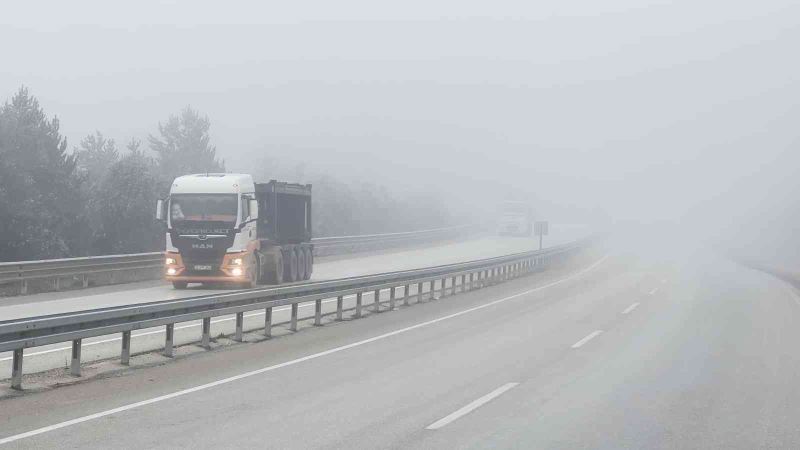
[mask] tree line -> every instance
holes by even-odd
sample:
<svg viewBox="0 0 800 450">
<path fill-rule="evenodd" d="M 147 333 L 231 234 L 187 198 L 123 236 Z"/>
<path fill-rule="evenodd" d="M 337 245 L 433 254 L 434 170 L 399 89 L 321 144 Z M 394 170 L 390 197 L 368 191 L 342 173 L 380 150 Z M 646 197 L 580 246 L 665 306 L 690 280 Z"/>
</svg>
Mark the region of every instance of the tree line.
<svg viewBox="0 0 800 450">
<path fill-rule="evenodd" d="M 36 98 L 24 86 L 0 107 L 0 262 L 156 251 L 163 248 L 164 229 L 153 217 L 155 201 L 165 196 L 173 179 L 183 174 L 209 172 L 225 172 L 225 163 L 218 157 L 210 136 L 210 119 L 188 106 L 158 125 L 157 132 L 146 137 L 146 147 L 141 140 L 133 139 L 122 146 L 99 131 L 84 138 L 71 151 L 66 140 L 60 133 L 60 123 L 57 117 L 48 118 Z M 425 194 L 397 198 L 384 187 L 368 184 L 347 184 L 328 174 L 307 174 L 303 166 L 275 171 L 276 163 L 254 165 L 251 171 L 257 180 L 281 178 L 296 182 L 314 183 L 314 235 L 319 236 L 377 233 L 441 226 L 449 220 L 437 196 Z"/>
</svg>

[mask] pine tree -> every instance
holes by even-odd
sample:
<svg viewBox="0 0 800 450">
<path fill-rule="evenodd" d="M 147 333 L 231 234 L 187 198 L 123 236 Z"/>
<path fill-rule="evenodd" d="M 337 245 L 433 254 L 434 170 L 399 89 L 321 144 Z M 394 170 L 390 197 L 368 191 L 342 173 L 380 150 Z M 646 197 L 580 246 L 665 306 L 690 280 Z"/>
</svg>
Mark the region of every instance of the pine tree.
<svg viewBox="0 0 800 450">
<path fill-rule="evenodd" d="M 153 218 L 153 208 L 158 197 L 158 179 L 157 168 L 154 161 L 140 150 L 138 141 L 132 141 L 128 146 L 128 153 L 111 166 L 101 182 L 99 191 L 104 194 L 97 201 L 100 228 L 97 234 L 96 251 L 102 253 L 135 253 L 155 250 L 163 246 L 163 234 Z"/>
<path fill-rule="evenodd" d="M 210 144 L 210 119 L 206 116 L 201 116 L 199 112 L 188 106 L 179 113 L 181 114 L 171 116 L 166 123 L 159 123 L 159 137 L 150 135 L 148 139 L 150 148 L 157 154 L 157 161 L 165 181 L 169 183 L 177 176 L 193 173 L 214 172 L 224 172 L 224 164 L 216 158 L 216 147 Z"/>
<path fill-rule="evenodd" d="M 96 131 L 96 133 L 85 137 L 75 149 L 73 153 L 77 160 L 78 169 L 80 173 L 88 178 L 91 185 L 95 181 L 99 180 L 108 170 L 111 166 L 119 160 L 119 152 L 113 139 L 105 138 L 101 132 Z"/>
<path fill-rule="evenodd" d="M 77 246 L 85 224 L 83 220 L 83 205 L 80 194 L 80 182 L 76 172 L 76 159 L 66 152 L 67 142 L 59 133 L 59 122 L 57 118 L 48 119 L 38 102 L 23 86 L 15 95 L 0 108 L 0 259 L 9 261 L 74 256 L 73 248 Z"/>
</svg>

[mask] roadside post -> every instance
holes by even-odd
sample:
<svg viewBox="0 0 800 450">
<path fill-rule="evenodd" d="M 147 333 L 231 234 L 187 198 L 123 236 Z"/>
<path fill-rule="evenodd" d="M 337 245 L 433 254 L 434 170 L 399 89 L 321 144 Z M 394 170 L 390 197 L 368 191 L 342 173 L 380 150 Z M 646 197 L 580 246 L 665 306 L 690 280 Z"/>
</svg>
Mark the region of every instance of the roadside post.
<svg viewBox="0 0 800 450">
<path fill-rule="evenodd" d="M 541 250 L 543 247 L 543 236 L 548 235 L 549 233 L 549 225 L 548 221 L 536 221 L 534 224 L 534 234 L 539 237 L 539 249 Z"/>
</svg>

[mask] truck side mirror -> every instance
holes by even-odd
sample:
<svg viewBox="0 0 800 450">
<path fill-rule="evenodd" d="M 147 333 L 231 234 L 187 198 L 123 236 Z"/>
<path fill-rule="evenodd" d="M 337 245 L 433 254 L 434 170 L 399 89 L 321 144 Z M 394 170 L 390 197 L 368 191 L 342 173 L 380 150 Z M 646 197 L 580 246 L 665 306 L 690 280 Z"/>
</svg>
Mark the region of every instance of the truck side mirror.
<svg viewBox="0 0 800 450">
<path fill-rule="evenodd" d="M 160 199 L 157 200 L 156 209 L 156 220 L 163 221 L 165 220 L 164 207 L 165 205 L 164 200 Z"/>
<path fill-rule="evenodd" d="M 254 220 L 258 218 L 258 201 L 255 199 L 250 199 L 249 202 L 250 220 Z"/>
</svg>

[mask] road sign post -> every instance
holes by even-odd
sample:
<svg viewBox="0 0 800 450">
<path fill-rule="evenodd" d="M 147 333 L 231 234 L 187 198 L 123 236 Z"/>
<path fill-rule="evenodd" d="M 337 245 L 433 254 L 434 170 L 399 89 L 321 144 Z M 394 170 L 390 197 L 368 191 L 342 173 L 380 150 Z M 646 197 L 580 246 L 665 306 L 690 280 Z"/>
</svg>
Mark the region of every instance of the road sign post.
<svg viewBox="0 0 800 450">
<path fill-rule="evenodd" d="M 539 237 L 539 249 L 541 250 L 543 247 L 543 236 L 549 234 L 549 223 L 546 221 L 536 221 L 534 224 L 534 234 Z"/>
</svg>

